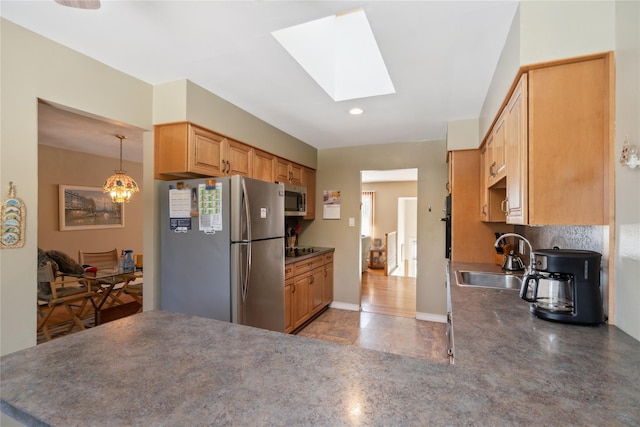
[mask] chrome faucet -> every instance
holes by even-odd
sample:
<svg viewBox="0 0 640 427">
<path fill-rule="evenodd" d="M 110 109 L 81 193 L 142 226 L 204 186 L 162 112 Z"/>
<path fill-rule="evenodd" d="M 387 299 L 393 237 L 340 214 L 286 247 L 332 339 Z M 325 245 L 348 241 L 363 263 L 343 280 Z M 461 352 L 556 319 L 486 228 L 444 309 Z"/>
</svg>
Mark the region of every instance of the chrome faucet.
<svg viewBox="0 0 640 427">
<path fill-rule="evenodd" d="M 523 236 L 519 234 L 515 233 L 507 233 L 500 236 L 496 241 L 494 245 L 496 248 L 500 248 L 499 243 L 503 238 L 510 237 L 515 237 L 520 239 L 524 241 L 528 245 L 530 258 L 529 265 L 525 270 L 525 274 L 528 275 L 535 274 L 535 260 L 531 243 Z"/>
</svg>

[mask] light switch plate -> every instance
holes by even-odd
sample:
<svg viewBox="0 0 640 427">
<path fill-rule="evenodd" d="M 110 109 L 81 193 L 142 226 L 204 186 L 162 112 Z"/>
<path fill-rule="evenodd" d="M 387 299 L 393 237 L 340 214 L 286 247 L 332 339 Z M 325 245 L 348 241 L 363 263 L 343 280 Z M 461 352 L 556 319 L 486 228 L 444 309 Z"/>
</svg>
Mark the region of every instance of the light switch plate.
<svg viewBox="0 0 640 427">
<path fill-rule="evenodd" d="M 523 240 L 519 240 L 519 251 L 517 251 L 521 254 L 524 254 L 525 250 L 524 246 L 524 242 Z"/>
<path fill-rule="evenodd" d="M 350 219 L 349 217 L 349 225 L 350 227 L 354 227 L 355 225 L 355 218 L 351 217 Z"/>
</svg>

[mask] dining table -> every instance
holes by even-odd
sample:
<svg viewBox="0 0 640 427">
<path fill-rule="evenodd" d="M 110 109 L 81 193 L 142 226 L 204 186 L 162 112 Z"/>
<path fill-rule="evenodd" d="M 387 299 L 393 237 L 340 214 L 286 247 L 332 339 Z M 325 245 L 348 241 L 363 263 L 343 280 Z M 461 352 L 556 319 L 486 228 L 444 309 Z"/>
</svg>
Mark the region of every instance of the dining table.
<svg viewBox="0 0 640 427">
<path fill-rule="evenodd" d="M 140 304 L 135 301 L 125 303 L 113 294 L 117 284 L 122 283 L 124 287 L 130 282 L 142 277 L 142 270 L 137 270 L 130 272 L 123 272 L 116 268 L 100 268 L 83 272 L 80 276 L 92 285 L 97 285 L 99 298 L 97 300 L 92 300 L 95 315 L 94 320 L 95 326 L 123 317 L 136 313 L 140 308 Z M 106 308 L 105 304 L 110 297 L 114 302 Z"/>
</svg>

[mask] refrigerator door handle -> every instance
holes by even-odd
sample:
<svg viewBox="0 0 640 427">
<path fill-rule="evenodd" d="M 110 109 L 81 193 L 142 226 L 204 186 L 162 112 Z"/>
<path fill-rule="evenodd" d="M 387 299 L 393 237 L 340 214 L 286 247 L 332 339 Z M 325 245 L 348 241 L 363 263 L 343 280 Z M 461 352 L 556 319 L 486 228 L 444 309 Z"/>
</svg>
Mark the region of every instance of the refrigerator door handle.
<svg viewBox="0 0 640 427">
<path fill-rule="evenodd" d="M 237 267 L 240 271 L 240 286 L 242 302 L 244 304 L 246 301 L 246 296 L 248 291 L 249 279 L 251 274 L 252 258 L 252 251 L 251 242 L 241 242 L 237 244 L 246 248 L 246 254 Z"/>
<path fill-rule="evenodd" d="M 246 261 L 244 266 L 245 270 L 245 276 L 242 281 L 242 299 L 243 305 L 246 301 L 246 297 L 248 289 L 249 279 L 251 272 L 251 263 L 252 259 L 251 252 L 251 242 L 252 238 L 251 227 L 251 218 L 249 202 L 247 195 L 246 181 L 240 177 L 242 185 L 242 200 L 244 207 L 245 222 L 247 235 L 246 240 L 243 244 L 246 245 L 247 249 Z"/>
<path fill-rule="evenodd" d="M 242 187 L 242 202 L 244 206 L 244 211 L 247 235 L 245 240 L 250 242 L 252 240 L 251 223 L 251 219 L 250 208 L 248 199 L 247 195 L 246 182 L 242 177 L 241 179 Z"/>
<path fill-rule="evenodd" d="M 247 245 L 247 257 L 245 269 L 245 277 L 243 283 L 243 288 L 242 293 L 243 303 L 245 303 L 247 294 L 248 293 L 249 279 L 251 277 L 252 257 L 252 245 L 250 241 Z"/>
</svg>

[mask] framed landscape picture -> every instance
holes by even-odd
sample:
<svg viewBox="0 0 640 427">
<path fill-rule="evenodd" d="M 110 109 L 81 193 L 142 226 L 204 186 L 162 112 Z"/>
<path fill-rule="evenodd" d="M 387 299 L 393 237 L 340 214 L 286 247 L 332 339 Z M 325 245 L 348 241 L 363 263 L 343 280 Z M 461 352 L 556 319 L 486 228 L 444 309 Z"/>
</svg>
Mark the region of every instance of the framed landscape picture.
<svg viewBox="0 0 640 427">
<path fill-rule="evenodd" d="M 98 187 L 94 187 L 63 185 L 59 185 L 59 219 L 60 231 L 82 230 L 112 228 L 124 228 L 124 203 L 112 203 L 109 193 L 103 193 L 102 188 Z"/>
</svg>

